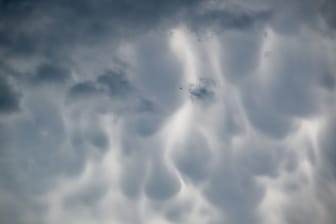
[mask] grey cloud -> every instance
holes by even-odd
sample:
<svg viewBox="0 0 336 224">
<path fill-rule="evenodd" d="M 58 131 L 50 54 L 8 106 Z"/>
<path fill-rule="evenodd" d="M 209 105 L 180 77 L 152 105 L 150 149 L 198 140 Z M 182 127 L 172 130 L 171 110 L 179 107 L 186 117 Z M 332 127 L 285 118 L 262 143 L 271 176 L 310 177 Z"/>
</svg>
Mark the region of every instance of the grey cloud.
<svg viewBox="0 0 336 224">
<path fill-rule="evenodd" d="M 34 53 L 36 43 L 31 39 L 28 38 L 26 34 L 20 33 L 11 27 L 11 25 L 18 25 L 16 24 L 10 24 L 4 28 L 0 29 L 1 38 L 0 39 L 0 48 L 1 48 L 3 52 L 1 56 L 3 59 L 4 57 L 4 52 L 8 54 L 15 54 L 16 57 L 21 56 L 31 55 L 33 51 Z M 3 25 L 4 18 L 2 18 L 2 23 Z"/>
<path fill-rule="evenodd" d="M 72 146 L 78 149 L 79 150 L 83 150 L 86 148 L 90 148 L 90 145 L 96 148 L 101 153 L 105 152 L 110 144 L 110 140 L 109 140 L 107 135 L 99 124 L 97 124 L 97 118 L 93 116 L 92 116 L 89 123 L 88 121 L 86 125 L 73 125 L 75 130 L 71 131 L 73 132 L 71 142 Z"/>
<path fill-rule="evenodd" d="M 48 182 L 48 177 L 52 177 L 52 175 L 63 170 L 66 166 L 59 166 L 59 162 L 62 161 L 61 151 L 59 149 L 61 148 L 65 138 L 64 128 L 62 119 L 59 114 L 58 110 L 54 110 L 51 104 L 44 103 L 44 104 L 35 105 L 33 110 L 34 116 L 31 118 L 24 117 L 16 121 L 15 126 L 10 126 L 8 130 L 11 143 L 9 146 L 9 155 L 12 160 L 9 160 L 10 165 L 7 169 L 15 179 L 21 176 L 28 179 L 34 179 L 35 181 L 24 182 L 26 180 L 17 179 L 18 183 L 14 183 L 15 188 L 29 192 L 38 192 L 43 189 Z"/>
<path fill-rule="evenodd" d="M 129 127 L 126 125 L 123 129 L 123 135 L 121 136 L 122 148 L 122 153 L 126 155 L 130 155 L 134 154 L 145 153 L 148 151 L 150 151 L 150 148 L 148 149 L 145 148 L 147 142 L 140 138 L 138 134 L 131 125 L 131 127 Z"/>
<path fill-rule="evenodd" d="M 118 72 L 112 71 L 108 71 L 98 76 L 95 80 L 89 80 L 80 82 L 72 86 L 69 91 L 68 95 L 70 99 L 84 99 L 91 96 L 105 95 L 113 97 L 125 97 L 133 93 L 131 92 L 134 91 L 134 87 L 132 87 L 129 81 L 125 76 L 125 75 Z"/>
<path fill-rule="evenodd" d="M 239 157 L 236 162 L 239 164 L 245 164 L 242 166 L 237 165 L 237 170 L 242 173 L 247 174 L 253 177 L 262 176 L 273 177 L 277 176 L 282 162 L 291 162 L 296 165 L 295 158 L 292 159 L 295 161 L 286 161 L 285 155 L 288 153 L 289 149 L 287 145 L 279 143 L 271 143 L 266 141 L 260 138 L 258 142 L 252 140 L 245 143 L 239 150 L 244 150 L 242 154 Z M 287 169 L 290 170 L 291 166 Z M 291 157 L 295 157 L 294 155 Z"/>
<path fill-rule="evenodd" d="M 214 80 L 205 78 L 201 78 L 198 84 L 191 84 L 188 91 L 192 99 L 195 99 L 206 102 L 206 101 L 210 101 L 214 100 L 215 95 L 215 91 L 214 90 L 215 84 Z"/>
<path fill-rule="evenodd" d="M 146 137 L 151 135 L 157 132 L 161 126 L 161 125 L 163 121 L 163 117 L 154 113 L 153 113 L 146 116 L 141 116 L 132 122 L 132 119 L 130 119 L 131 121 L 130 125 L 134 125 L 133 126 L 137 134 L 143 137 Z"/>
<path fill-rule="evenodd" d="M 27 106 L 22 116 L 11 122 L 7 122 L 3 124 L 6 128 L 5 134 L 9 136 L 2 155 L 1 164 L 5 170 L 0 179 L 4 178 L 5 188 L 17 193 L 20 192 L 20 197 L 31 197 L 37 194 L 40 194 L 48 190 L 53 179 L 61 175 L 70 176 L 78 175 L 84 167 L 90 152 L 95 151 L 99 154 L 103 154 L 106 150 L 109 142 L 106 138 L 105 133 L 98 127 L 99 125 L 91 118 L 88 126 L 84 127 L 79 122 L 79 131 L 74 124 L 70 131 L 67 127 L 63 115 L 55 101 L 46 99 L 41 95 L 27 99 L 25 103 Z"/>
<path fill-rule="evenodd" d="M 1 19 L 2 27 L 0 31 L 2 35 L 1 42 L 4 49 L 9 53 L 19 55 L 24 55 L 41 54 L 50 57 L 58 57 L 71 48 L 80 42 L 89 43 L 104 39 L 105 34 L 112 34 L 116 38 L 131 38 L 131 34 L 138 34 L 144 31 L 151 29 L 162 21 L 171 16 L 177 14 L 187 6 L 192 8 L 200 2 L 199 0 L 175 1 L 163 1 L 159 2 L 155 1 L 102 1 L 98 3 L 93 1 L 54 1 L 31 1 L 24 3 L 18 2 L 2 3 L 4 13 Z M 31 22 L 35 23 L 40 25 L 34 27 L 30 27 L 28 33 L 25 27 L 29 26 Z M 68 25 L 68 21 L 71 21 L 71 26 Z M 77 27 L 75 31 L 72 27 Z"/>
<path fill-rule="evenodd" d="M 77 99 L 84 98 L 89 96 L 93 96 L 101 92 L 97 87 L 95 82 L 93 81 L 83 81 L 72 86 L 69 91 L 68 96 L 69 94 L 70 99 Z"/>
<path fill-rule="evenodd" d="M 220 152 L 218 162 L 211 167 L 213 171 L 209 176 L 209 181 L 206 182 L 206 186 L 203 192 L 210 202 L 214 204 L 221 211 L 228 223 L 237 223 L 241 224 L 248 223 L 260 223 L 261 221 L 257 208 L 266 193 L 264 187 L 257 182 L 257 177 L 276 177 L 287 152 L 287 145 L 268 141 L 268 138 L 259 138 L 255 139 L 256 137 L 251 138 L 247 137 L 239 146 L 228 145 L 224 145 Z"/>
<path fill-rule="evenodd" d="M 112 96 L 116 96 L 114 95 L 121 96 L 127 94 L 129 94 L 132 89 L 130 83 L 125 76 L 126 75 L 119 72 L 111 71 L 109 71 L 97 77 L 97 83 L 98 83 L 104 88 L 106 88 L 106 92 L 107 92 Z"/>
<path fill-rule="evenodd" d="M 332 71 L 324 71 L 326 72 L 322 72 L 321 76 L 319 81 L 320 81 L 321 86 L 325 88 L 326 89 L 331 91 L 335 89 L 336 85 L 336 79 L 335 75 L 332 74 Z"/>
<path fill-rule="evenodd" d="M 173 221 L 174 223 L 185 222 L 185 220 L 191 212 L 193 208 L 193 204 L 189 203 L 191 202 L 186 201 L 186 202 L 173 203 L 170 205 L 168 207 L 165 211 L 165 215 L 169 221 Z"/>
<path fill-rule="evenodd" d="M 225 116 L 223 124 L 222 123 L 219 131 L 224 133 L 226 134 L 222 137 L 225 139 L 229 140 L 231 139 L 232 141 L 232 137 L 239 135 L 245 132 L 245 126 L 239 115 L 236 110 L 232 110 Z"/>
<path fill-rule="evenodd" d="M 334 29 L 336 28 L 336 14 L 335 16 L 336 5 L 334 1 L 330 0 L 324 0 L 322 4 L 321 3 L 320 13 L 321 15 L 327 23 L 328 25 Z"/>
<path fill-rule="evenodd" d="M 261 200 L 263 196 L 263 191 L 261 187 L 257 185 L 252 175 L 236 170 L 239 166 L 232 161 L 232 159 L 227 158 L 220 162 L 222 163 L 216 169 L 210 179 L 209 184 L 205 190 L 205 194 L 209 200 L 228 216 L 229 223 L 259 223 L 259 218 L 256 210 L 256 206 Z"/>
<path fill-rule="evenodd" d="M 127 129 L 127 131 L 134 131 L 143 136 L 143 137 L 152 135 L 160 126 L 164 118 L 162 112 L 157 103 L 150 99 L 154 97 L 144 95 L 135 84 L 139 84 L 133 80 L 131 82 L 123 72 L 118 72 L 111 70 L 109 70 L 97 76 L 96 79 L 92 80 L 81 81 L 71 86 L 67 92 L 65 101 L 71 110 L 78 111 L 82 106 L 86 107 L 89 105 L 88 111 L 89 110 L 95 113 L 104 114 L 112 112 L 117 114 L 125 119 L 125 124 L 132 125 L 131 129 Z"/>
<path fill-rule="evenodd" d="M 181 79 L 182 67 L 180 63 L 172 53 L 171 50 L 167 44 L 167 37 L 158 32 L 158 36 L 150 35 L 146 36 L 146 38 L 140 38 L 139 43 L 139 47 L 137 47 L 137 56 L 138 60 L 137 65 L 138 71 L 134 79 L 137 84 L 137 86 L 143 95 L 152 97 L 150 99 L 156 104 L 156 108 L 164 113 L 172 113 L 174 110 L 180 103 L 181 92 L 178 90 Z"/>
<path fill-rule="evenodd" d="M 319 112 L 320 104 L 320 96 L 317 90 L 320 85 L 322 75 L 319 69 L 323 69 L 323 63 L 320 58 L 315 59 L 310 56 L 313 52 L 314 47 L 309 46 L 314 42 L 311 40 L 306 43 L 297 40 L 294 47 L 293 42 L 284 43 L 282 49 L 279 48 L 277 53 L 282 57 L 274 55 L 274 60 L 277 59 L 275 70 L 272 72 L 274 79 L 263 85 L 258 80 L 254 80 L 251 76 L 241 85 L 242 91 L 242 100 L 246 110 L 248 118 L 254 126 L 265 134 L 277 138 L 281 138 L 286 136 L 296 129 L 297 125 L 294 118 L 298 117 L 307 118 Z"/>
<path fill-rule="evenodd" d="M 131 198 L 135 198 L 139 196 L 143 189 L 145 180 L 145 176 L 147 169 L 146 161 L 144 158 L 134 157 L 133 158 L 129 158 L 125 159 L 125 160 L 122 172 L 121 183 L 121 188 L 124 194 Z"/>
<path fill-rule="evenodd" d="M 64 199 L 63 203 L 64 203 L 66 208 L 71 209 L 83 207 L 89 208 L 93 210 L 94 210 L 95 206 L 104 196 L 107 191 L 106 187 L 104 187 L 104 185 L 98 181 L 95 183 L 87 184 L 84 189 L 81 189 L 70 195 Z"/>
<path fill-rule="evenodd" d="M 26 223 L 28 224 L 35 223 L 37 224 L 42 223 L 40 218 L 36 217 L 32 217 L 29 215 L 33 214 L 37 214 L 38 211 L 42 211 L 44 209 L 39 208 L 35 203 L 28 203 L 27 200 L 24 200 L 16 195 L 9 192 L 3 191 L 3 189 L 1 189 L 0 196 L 0 218 L 1 222 L 5 223 L 22 224 Z"/>
<path fill-rule="evenodd" d="M 121 189 L 125 195 L 131 198 L 136 198 L 143 192 L 151 198 L 155 199 L 162 200 L 174 194 L 178 185 L 176 182 L 176 178 L 165 166 L 162 161 L 155 161 L 150 168 L 147 163 L 152 163 L 152 154 L 160 154 L 160 149 L 157 143 L 152 139 L 154 134 L 158 131 L 164 121 L 165 118 L 160 111 L 146 110 L 144 111 L 140 111 L 135 114 L 131 114 L 124 117 L 124 124 L 122 130 L 121 143 L 123 159 L 123 165 L 121 181 Z"/>
<path fill-rule="evenodd" d="M 20 100 L 21 96 L 13 89 L 7 79 L 3 77 L 0 77 L 0 113 L 10 113 L 15 112 L 20 110 Z"/>
<path fill-rule="evenodd" d="M 2 25 L 0 31 L 2 37 L 0 41 L 0 45 L 10 57 L 25 57 L 25 55 L 38 55 L 52 59 L 70 60 L 68 52 L 83 44 L 85 45 L 102 41 L 104 41 L 108 38 L 113 38 L 115 44 L 123 39 L 134 39 L 135 36 L 141 35 L 155 29 L 163 29 L 183 23 L 189 24 L 191 29 L 198 30 L 217 24 L 217 30 L 230 29 L 238 29 L 242 30 L 253 27 L 257 23 L 268 21 L 272 13 L 268 11 L 253 11 L 244 9 L 236 10 L 220 9 L 210 10 L 205 7 L 206 10 L 198 10 L 204 6 L 207 1 L 198 0 L 172 1 L 155 1 L 149 0 L 135 1 L 131 0 L 110 2 L 106 1 L 95 2 L 90 0 L 84 1 L 50 1 L 28 1 L 24 3 L 20 2 L 2 3 L 4 12 L 1 21 Z M 31 22 L 37 26 L 30 26 Z M 71 26 L 68 25 L 68 21 L 71 21 Z M 76 26 L 76 30 L 71 28 Z"/>
<path fill-rule="evenodd" d="M 90 138 L 91 138 L 91 141 L 93 145 L 101 149 L 105 149 L 108 147 L 109 141 L 108 143 L 108 139 L 105 135 L 105 134 L 97 132 L 94 132 Z"/>
<path fill-rule="evenodd" d="M 258 67 L 259 61 L 259 57 L 263 40 L 263 28 L 257 28 L 250 31 L 248 36 L 244 33 L 237 33 L 231 32 L 226 34 L 221 41 L 225 42 L 221 48 L 224 55 L 222 60 L 222 64 L 223 74 L 227 80 L 231 82 L 236 84 L 240 84 L 244 82 L 248 77 L 253 76 L 253 71 Z M 230 44 L 224 44 L 228 42 Z"/>
<path fill-rule="evenodd" d="M 266 27 L 279 37 L 280 43 L 297 38 L 301 26 L 318 26 L 318 13 L 332 29 L 335 25 L 331 1 L 324 1 L 324 6 L 319 9 L 314 1 L 238 1 L 233 8 L 228 1 L 215 3 L 213 8 L 208 8 L 208 1 L 194 0 L 177 1 L 134 0 L 112 1 L 46 1 L 0 1 L 0 58 L 12 67 L 22 67 L 22 77 L 0 78 L 0 112 L 5 114 L 20 110 L 18 116 L 1 119 L 0 132 L 1 159 L 0 164 L 0 199 L 3 190 L 17 196 L 11 201 L 0 202 L 0 222 L 17 223 L 27 223 L 25 215 L 41 217 L 49 211 L 34 212 L 26 209 L 33 204 L 34 199 L 54 187 L 53 181 L 59 177 L 72 178 L 83 172 L 86 162 L 96 160 L 96 155 L 105 156 L 106 150 L 119 156 L 120 176 L 115 184 L 128 199 L 117 205 L 125 206 L 132 202 L 132 213 L 147 211 L 147 207 L 138 207 L 138 200 L 149 199 L 155 216 L 162 215 L 171 222 L 182 223 L 195 212 L 192 205 L 184 205 L 176 200 L 181 187 L 179 176 L 187 180 L 183 190 L 188 190 L 189 184 L 201 191 L 201 195 L 232 224 L 260 223 L 258 208 L 264 196 L 264 189 L 255 179 L 261 176 L 276 181 L 282 168 L 290 174 L 297 172 L 299 156 L 293 159 L 287 148 L 292 145 L 291 138 L 284 138 L 298 132 L 296 120 L 308 120 L 313 116 L 324 116 L 320 109 L 323 102 L 319 94 L 319 85 L 333 93 L 335 81 L 332 69 L 326 69 L 320 75 L 321 65 L 313 50 L 306 49 L 310 43 L 299 39 L 294 48 L 286 46 L 278 52 L 273 52 L 271 58 L 277 62 L 269 80 L 262 83 L 254 72 L 260 62 L 259 57 L 264 41 L 262 32 Z M 196 34 L 202 35 L 208 31 L 213 31 L 223 36 L 217 38 L 220 52 L 224 56 L 219 61 L 228 91 L 235 90 L 241 102 L 228 102 L 237 100 L 209 79 L 202 79 L 188 90 L 187 94 L 200 103 L 212 103 L 224 107 L 223 114 L 209 123 L 206 119 L 197 120 L 199 114 L 191 121 L 213 134 L 209 140 L 195 126 L 177 146 L 170 162 L 161 141 L 168 140 L 161 130 L 174 116 L 184 102 L 183 91 L 178 91 L 183 79 L 184 65 L 170 49 L 166 30 L 185 25 Z M 321 149 L 321 171 L 315 171 L 315 163 L 311 162 L 313 174 L 317 175 L 315 183 L 324 211 L 330 214 L 335 206 L 331 187 L 335 180 L 334 125 L 332 120 L 318 142 Z M 71 195 L 62 203 L 68 213 L 83 207 L 90 210 L 103 209 L 101 202 L 110 184 L 98 182 L 96 186 L 87 186 Z M 120 52 L 125 50 L 127 56 L 120 55 L 127 69 L 114 69 L 113 57 L 104 60 L 96 46 L 113 45 L 111 54 L 118 58 Z M 310 210 L 292 203 L 292 210 L 283 214 L 288 222 L 304 222 L 297 214 L 307 215 Z M 102 116 L 113 114 L 113 122 L 104 124 L 107 128 L 117 132 L 114 140 L 100 125 Z M 24 69 L 29 63 L 28 57 L 40 63 L 33 73 Z M 30 77 L 33 84 L 67 84 L 43 88 L 24 84 Z M 99 63 L 90 63 L 94 72 L 80 72 L 87 69 L 82 65 L 94 57 Z M 197 55 L 202 47 L 207 48 L 206 42 L 201 42 L 190 52 Z M 287 195 L 295 194 L 296 189 L 282 192 Z M 15 91 L 14 84 L 20 86 L 20 94 Z M 213 72 L 209 66 L 201 73 Z M 138 223 L 147 222 L 144 214 Z M 217 102 L 221 93 L 225 99 L 221 102 Z M 289 168 L 281 166 L 286 162 L 291 163 Z M 307 34 L 320 31 L 308 29 Z M 120 153 L 114 146 L 120 144 Z M 77 50 L 88 47 L 87 51 Z M 113 130 L 120 125 L 120 130 Z"/>
<path fill-rule="evenodd" d="M 318 223 L 320 218 L 318 213 L 314 207 L 315 206 L 308 204 L 310 203 L 305 204 L 305 198 L 300 198 L 300 202 L 296 201 L 298 200 L 294 200 L 291 204 L 290 208 L 286 209 L 285 221 L 288 223 L 294 224 L 313 223 Z"/>
<path fill-rule="evenodd" d="M 243 95 L 243 101 L 249 121 L 252 123 L 255 128 L 265 134 L 276 138 L 280 138 L 284 137 L 289 134 L 294 127 L 291 120 L 287 117 L 278 112 L 270 106 L 266 104 L 267 100 L 260 96 L 264 95 L 259 95 L 255 93 L 256 89 L 252 92 L 247 90 L 245 95 Z"/>
<path fill-rule="evenodd" d="M 149 171 L 148 178 L 145 184 L 145 194 L 150 198 L 154 200 L 166 200 L 172 197 L 176 194 L 177 194 L 180 189 L 181 185 L 178 179 L 174 173 L 170 170 L 169 169 L 165 163 L 165 162 L 160 159 L 154 159 L 151 164 Z"/>
<path fill-rule="evenodd" d="M 291 52 L 293 58 L 292 60 L 290 56 L 286 58 L 286 66 L 281 66 L 280 70 L 275 72 L 278 73 L 276 82 L 274 82 L 274 86 L 270 92 L 270 96 L 272 101 L 272 105 L 281 113 L 288 115 L 307 116 L 315 112 L 318 106 L 316 106 L 317 100 L 314 85 L 316 86 L 316 77 L 313 77 L 319 73 L 312 67 L 317 64 L 313 59 L 300 55 L 294 55 L 298 52 Z M 308 50 L 307 54 L 311 53 Z M 300 101 L 300 104 L 296 103 Z"/>
<path fill-rule="evenodd" d="M 336 150 L 335 148 L 336 144 L 336 140 L 334 136 L 336 135 L 336 119 L 334 115 L 330 115 L 326 126 L 325 126 L 321 136 L 320 137 L 319 144 L 321 148 L 321 154 L 324 162 L 323 167 L 324 171 L 326 171 L 330 176 L 331 174 L 336 181 L 336 167 L 335 163 L 336 159 Z"/>
<path fill-rule="evenodd" d="M 56 65 L 48 64 L 43 64 L 38 67 L 35 75 L 33 76 L 32 81 L 32 82 L 37 84 L 44 83 L 55 83 L 55 84 L 59 83 L 63 83 L 69 79 L 70 77 L 70 72 L 66 69 Z"/>
<path fill-rule="evenodd" d="M 182 144 L 177 146 L 176 150 L 175 148 L 176 153 L 174 157 L 174 160 L 176 164 L 178 169 L 184 174 L 189 177 L 196 182 L 203 180 L 208 176 L 209 172 L 211 158 L 211 154 L 209 150 L 209 146 L 206 137 L 197 131 L 193 131 L 189 138 L 186 138 Z"/>
<path fill-rule="evenodd" d="M 229 29 L 238 30 L 244 30 L 252 28 L 257 25 L 269 21 L 272 17 L 272 13 L 270 10 L 260 11 L 252 12 L 254 11 L 232 10 L 232 11 L 225 9 L 220 9 L 216 8 L 218 9 L 209 10 L 202 13 L 197 13 L 190 21 L 190 27 L 198 32 L 202 31 L 204 29 L 208 29 L 213 30 L 219 32 L 223 32 L 221 31 Z"/>
<path fill-rule="evenodd" d="M 271 23 L 272 27 L 280 33 L 287 35 L 295 34 L 299 30 L 303 28 L 307 28 L 316 30 L 320 30 L 319 23 L 319 14 L 318 12 L 321 1 L 308 0 L 308 1 L 295 0 L 293 1 L 275 1 L 271 2 L 271 6 L 275 12 Z"/>
<path fill-rule="evenodd" d="M 144 112 L 155 112 L 157 109 L 155 103 L 147 99 L 141 99 L 139 103 L 139 105 L 137 109 L 139 110 L 137 111 L 141 113 Z"/>
</svg>

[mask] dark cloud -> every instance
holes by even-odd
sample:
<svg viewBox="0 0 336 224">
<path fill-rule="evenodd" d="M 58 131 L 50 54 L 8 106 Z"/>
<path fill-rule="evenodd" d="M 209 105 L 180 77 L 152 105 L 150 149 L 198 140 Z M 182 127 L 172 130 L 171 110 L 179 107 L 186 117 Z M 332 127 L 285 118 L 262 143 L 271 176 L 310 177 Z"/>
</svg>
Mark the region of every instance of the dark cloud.
<svg viewBox="0 0 336 224">
<path fill-rule="evenodd" d="M 20 100 L 21 96 L 13 89 L 7 79 L 3 77 L 0 77 L 0 113 L 5 114 L 15 112 L 20 110 Z"/>
<path fill-rule="evenodd" d="M 205 78 L 201 78 L 199 83 L 195 85 L 193 83 L 189 88 L 189 93 L 192 99 L 196 99 L 197 100 L 206 102 L 207 101 L 211 101 L 214 99 L 215 95 L 214 89 L 215 85 L 215 83 L 213 80 Z"/>
<path fill-rule="evenodd" d="M 130 119 L 130 124 L 135 130 L 135 131 L 139 136 L 146 137 L 150 136 L 156 133 L 159 129 L 160 128 L 163 121 L 163 117 L 158 114 L 151 113 L 153 114 L 148 114 L 150 115 L 140 117 L 134 120 Z"/>
<path fill-rule="evenodd" d="M 104 95 L 112 97 L 126 97 L 130 95 L 134 89 L 125 75 L 119 72 L 112 71 L 108 71 L 100 75 L 94 80 L 89 80 L 80 82 L 72 86 L 69 91 L 68 95 L 70 99 L 86 99 L 87 97 L 100 95 Z"/>
<path fill-rule="evenodd" d="M 108 147 L 109 141 L 108 143 L 108 138 L 102 133 L 96 132 L 92 134 L 91 139 L 91 143 L 95 146 L 101 149 L 106 149 Z"/>
<path fill-rule="evenodd" d="M 84 81 L 79 83 L 78 83 L 71 87 L 68 94 L 71 100 L 72 99 L 78 99 L 87 97 L 95 95 L 101 92 L 96 85 L 97 84 L 93 81 Z"/>
<path fill-rule="evenodd" d="M 191 18 L 189 22 L 191 28 L 197 32 L 199 32 L 205 29 L 209 29 L 213 31 L 221 32 L 224 30 L 232 29 L 235 30 L 244 30 L 252 28 L 257 25 L 264 22 L 269 21 L 272 17 L 272 12 L 269 10 L 262 11 L 258 11 L 254 12 L 254 11 L 233 10 L 231 11 L 227 9 L 220 9 L 216 9 L 210 10 L 200 13 L 196 13 L 193 18 Z"/>
<path fill-rule="evenodd" d="M 44 55 L 50 57 L 67 56 L 62 53 L 67 51 L 80 43 L 90 43 L 103 40 L 107 34 L 111 34 L 115 38 L 131 38 L 132 34 L 138 34 L 144 31 L 152 29 L 164 20 L 178 14 L 185 9 L 193 8 L 201 1 L 195 0 L 161 2 L 153 1 L 100 1 L 99 3 L 92 1 L 55 1 L 14 1 L 2 3 L 2 9 L 3 13 L 1 19 L 1 47 L 10 55 Z M 29 26 L 32 22 L 36 26 Z M 71 21 L 71 26 L 69 26 L 69 21 Z"/>
<path fill-rule="evenodd" d="M 32 82 L 37 84 L 48 83 L 53 83 L 55 84 L 59 83 L 63 83 L 69 79 L 70 77 L 70 73 L 67 69 L 57 66 L 50 64 L 43 64 L 38 67 L 35 75 L 33 76 L 32 81 Z"/>
<path fill-rule="evenodd" d="M 143 0 L 139 1 L 130 0 L 109 2 L 105 1 L 96 2 L 88 0 L 84 1 L 49 1 L 18 1 L 2 3 L 3 14 L 1 18 L 0 39 L 0 46 L 3 50 L 3 57 L 24 57 L 30 55 L 38 55 L 52 59 L 70 60 L 69 53 L 78 46 L 97 43 L 113 38 L 115 45 L 121 40 L 130 39 L 144 34 L 151 30 L 164 29 L 185 23 L 199 34 L 205 28 L 220 31 L 227 29 L 245 30 L 257 24 L 267 21 L 271 18 L 272 13 L 266 10 L 256 11 L 245 9 L 219 9 L 209 10 L 206 6 L 207 1 L 202 0 L 164 1 Z"/>
<path fill-rule="evenodd" d="M 336 143 L 335 135 L 336 133 L 336 119 L 334 115 L 331 115 L 328 120 L 326 125 L 320 137 L 320 141 L 319 142 L 321 149 L 321 154 L 324 162 L 323 167 L 327 173 L 330 173 L 327 175 L 332 175 L 332 179 L 333 177 L 335 181 L 336 179 L 336 163 L 335 165 L 336 157 L 336 147 L 335 149 Z"/>
<path fill-rule="evenodd" d="M 336 79 L 335 75 L 333 75 L 331 71 L 325 71 L 324 73 L 323 71 L 320 77 L 320 83 L 322 87 L 326 89 L 331 91 L 335 89 L 336 85 Z"/>
<path fill-rule="evenodd" d="M 121 96 L 127 94 L 129 94 L 132 89 L 130 83 L 126 77 L 125 74 L 118 72 L 113 71 L 109 71 L 97 77 L 97 81 L 108 94 L 112 96 Z"/>
<path fill-rule="evenodd" d="M 328 25 L 334 29 L 336 28 L 336 14 L 335 16 L 336 5 L 335 1 L 329 0 L 324 0 L 321 5 L 320 12 L 321 15 L 324 19 Z"/>
</svg>

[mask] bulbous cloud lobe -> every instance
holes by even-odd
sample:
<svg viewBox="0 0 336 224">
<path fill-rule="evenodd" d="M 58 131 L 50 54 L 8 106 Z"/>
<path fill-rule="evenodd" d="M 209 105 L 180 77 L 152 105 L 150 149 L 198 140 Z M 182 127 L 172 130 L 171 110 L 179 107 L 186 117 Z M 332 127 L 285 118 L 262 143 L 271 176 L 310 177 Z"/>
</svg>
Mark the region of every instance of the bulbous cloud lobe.
<svg viewBox="0 0 336 224">
<path fill-rule="evenodd" d="M 231 224 L 262 223 L 311 223 L 332 224 L 336 218 L 334 214 L 336 193 L 335 186 L 335 85 L 336 81 L 335 6 L 332 0 L 314 1 L 243 0 L 233 1 L 206 0 L 158 1 L 154 0 L 16 1 L 1 0 L 0 8 L 0 223 L 70 223 L 227 223 Z"/>
</svg>

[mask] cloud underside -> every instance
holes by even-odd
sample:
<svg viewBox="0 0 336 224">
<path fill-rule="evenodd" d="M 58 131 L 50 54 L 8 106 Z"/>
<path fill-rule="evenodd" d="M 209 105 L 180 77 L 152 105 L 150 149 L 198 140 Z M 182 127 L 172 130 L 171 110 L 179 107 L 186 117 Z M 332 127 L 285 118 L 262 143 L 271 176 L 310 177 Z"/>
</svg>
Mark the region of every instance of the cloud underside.
<svg viewBox="0 0 336 224">
<path fill-rule="evenodd" d="M 331 224 L 335 221 L 336 196 L 335 137 L 336 131 L 335 104 L 335 15 L 333 1 L 210 1 L 192 0 L 176 1 L 133 0 L 111 1 L 29 1 L 0 1 L 0 223 L 66 223 L 218 223 L 241 224 L 250 223 Z"/>
</svg>

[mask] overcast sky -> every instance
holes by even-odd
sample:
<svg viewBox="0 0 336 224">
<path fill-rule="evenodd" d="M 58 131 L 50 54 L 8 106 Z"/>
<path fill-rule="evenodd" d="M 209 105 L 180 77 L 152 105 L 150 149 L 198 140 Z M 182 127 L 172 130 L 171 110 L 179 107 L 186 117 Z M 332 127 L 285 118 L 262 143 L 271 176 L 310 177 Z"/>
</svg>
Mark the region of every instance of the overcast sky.
<svg viewBox="0 0 336 224">
<path fill-rule="evenodd" d="M 0 0 L 0 224 L 262 224 L 334 224 L 336 219 L 336 4 L 333 0 L 73 0 Z"/>
</svg>

